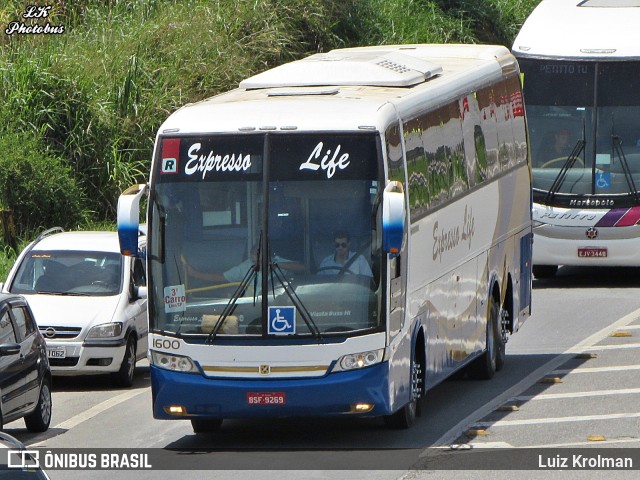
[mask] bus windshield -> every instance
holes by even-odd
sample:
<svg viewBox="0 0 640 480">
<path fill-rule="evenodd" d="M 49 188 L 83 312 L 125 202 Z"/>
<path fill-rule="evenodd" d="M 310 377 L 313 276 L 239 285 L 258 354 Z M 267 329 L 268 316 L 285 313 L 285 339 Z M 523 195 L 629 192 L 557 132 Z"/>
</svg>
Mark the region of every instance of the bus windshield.
<svg viewBox="0 0 640 480">
<path fill-rule="evenodd" d="M 525 59 L 519 59 L 524 78 L 524 94 L 529 128 L 533 174 L 534 201 L 550 205 L 587 208 L 592 207 L 626 207 L 639 204 L 637 190 L 640 185 L 640 61 L 610 62 Z"/>
<path fill-rule="evenodd" d="M 173 332 L 182 336 L 224 337 L 349 335 L 381 329 L 381 266 L 380 241 L 376 219 L 379 203 L 379 147 L 374 134 L 254 135 L 161 138 L 151 194 L 150 215 L 151 241 L 148 252 L 153 281 L 150 291 L 151 330 Z M 262 320 L 263 292 L 266 296 L 269 317 Z M 267 286 L 263 285 L 263 268 L 267 273 Z M 263 250 L 265 234 L 267 251 Z"/>
</svg>

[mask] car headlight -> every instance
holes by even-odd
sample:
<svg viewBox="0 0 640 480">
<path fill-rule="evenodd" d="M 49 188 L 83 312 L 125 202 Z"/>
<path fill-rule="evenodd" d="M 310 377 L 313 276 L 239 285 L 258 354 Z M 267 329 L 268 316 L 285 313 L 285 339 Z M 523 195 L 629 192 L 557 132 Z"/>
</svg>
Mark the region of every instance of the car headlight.
<svg viewBox="0 0 640 480">
<path fill-rule="evenodd" d="M 192 360 L 189 357 L 180 355 L 172 354 L 151 350 L 151 364 L 157 367 L 168 370 L 187 373 L 199 373 L 199 371 Z"/>
<path fill-rule="evenodd" d="M 358 353 L 345 355 L 339 358 L 332 370 L 332 372 L 346 371 L 368 367 L 381 362 L 385 359 L 385 349 L 380 349 Z"/>
<path fill-rule="evenodd" d="M 120 336 L 123 328 L 123 324 L 119 322 L 114 323 L 110 323 L 106 324 L 98 325 L 92 328 L 88 333 L 87 338 L 112 338 Z"/>
</svg>

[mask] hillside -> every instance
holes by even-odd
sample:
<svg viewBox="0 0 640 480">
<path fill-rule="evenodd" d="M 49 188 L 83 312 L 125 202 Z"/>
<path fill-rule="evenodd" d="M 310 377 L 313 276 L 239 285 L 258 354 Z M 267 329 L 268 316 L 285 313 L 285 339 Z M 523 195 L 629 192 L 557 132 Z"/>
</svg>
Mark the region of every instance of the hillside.
<svg viewBox="0 0 640 480">
<path fill-rule="evenodd" d="M 145 181 L 156 129 L 167 115 L 185 103 L 196 101 L 236 86 L 242 78 L 276 65 L 312 53 L 347 46 L 401 43 L 497 43 L 510 46 L 518 28 L 539 0 L 146 0 L 54 0 L 29 9 L 22 0 L 8 0 L 0 10 L 0 22 L 4 33 L 0 39 L 0 68 L 3 72 L 0 93 L 0 183 L 0 207 L 13 209 L 19 236 L 25 238 L 56 224 L 75 229 L 97 222 L 112 222 L 118 193 L 131 184 Z"/>
</svg>

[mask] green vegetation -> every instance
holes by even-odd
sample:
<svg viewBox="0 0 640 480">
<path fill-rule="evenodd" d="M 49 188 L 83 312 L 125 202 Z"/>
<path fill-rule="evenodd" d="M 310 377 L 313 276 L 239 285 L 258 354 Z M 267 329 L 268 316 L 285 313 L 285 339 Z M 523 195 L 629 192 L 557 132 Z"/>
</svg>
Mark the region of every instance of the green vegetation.
<svg viewBox="0 0 640 480">
<path fill-rule="evenodd" d="M 41 230 L 58 224 L 69 230 L 113 223 L 118 193 L 129 185 L 146 180 L 156 131 L 164 119 L 183 104 L 200 100 L 236 86 L 241 79 L 271 67 L 316 52 L 347 46 L 408 43 L 499 43 L 509 47 L 520 25 L 539 0 L 116 0 L 39 1 L 6 0 L 0 8 L 0 73 L 0 206 L 14 210 L 19 239 L 31 239 Z M 12 22 L 65 28 L 62 34 L 6 34 Z M 46 18 L 23 18 L 29 4 L 50 5 Z M 0 278 L 4 278 L 5 266 L 0 262 Z"/>
</svg>

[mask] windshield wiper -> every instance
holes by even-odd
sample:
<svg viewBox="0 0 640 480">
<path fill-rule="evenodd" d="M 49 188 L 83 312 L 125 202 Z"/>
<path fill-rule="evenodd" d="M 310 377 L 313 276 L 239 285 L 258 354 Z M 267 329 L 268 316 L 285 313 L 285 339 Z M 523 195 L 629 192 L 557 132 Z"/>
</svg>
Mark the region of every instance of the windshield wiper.
<svg viewBox="0 0 640 480">
<path fill-rule="evenodd" d="M 235 309 L 237 301 L 245 290 L 249 283 L 259 270 L 259 265 L 257 261 L 256 263 L 251 265 L 233 294 L 220 315 L 213 328 L 206 339 L 206 343 L 212 343 L 222 327 L 227 318 L 232 314 Z"/>
<path fill-rule="evenodd" d="M 612 135 L 613 148 L 618 157 L 621 161 L 623 172 L 629 188 L 634 200 L 634 205 L 640 203 L 640 198 L 637 191 L 624 151 L 622 147 L 622 142 L 621 138 L 617 135 Z"/>
<path fill-rule="evenodd" d="M 544 203 L 550 205 L 566 178 L 568 170 L 571 169 L 579 157 L 580 153 L 584 150 L 586 142 L 582 139 L 580 139 L 573 148 L 570 154 L 567 158 L 546 195 Z"/>
<path fill-rule="evenodd" d="M 257 273 L 260 269 L 261 255 L 260 245 L 257 250 L 255 262 L 249 267 L 242 280 L 235 290 L 219 317 L 214 327 L 206 339 L 206 343 L 212 343 L 225 322 L 235 309 L 237 301 L 246 289 L 250 282 L 255 276 L 256 280 L 254 283 L 254 306 L 257 293 L 255 293 L 257 281 Z"/>
<path fill-rule="evenodd" d="M 50 291 L 36 291 L 37 294 L 53 295 L 60 296 L 90 296 L 91 294 L 86 293 L 72 292 Z"/>
<path fill-rule="evenodd" d="M 319 329 L 313 320 L 310 313 L 297 294 L 291 284 L 287 279 L 277 263 L 273 263 L 270 259 L 269 264 L 269 269 L 272 274 L 272 290 L 274 285 L 273 278 L 274 275 L 283 288 L 285 292 L 299 312 L 300 312 L 303 319 L 309 330 L 318 341 L 323 341 L 323 337 Z M 275 291 L 272 292 L 275 298 Z"/>
</svg>

